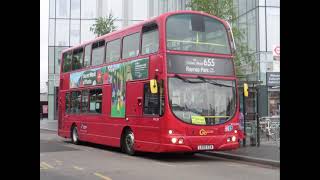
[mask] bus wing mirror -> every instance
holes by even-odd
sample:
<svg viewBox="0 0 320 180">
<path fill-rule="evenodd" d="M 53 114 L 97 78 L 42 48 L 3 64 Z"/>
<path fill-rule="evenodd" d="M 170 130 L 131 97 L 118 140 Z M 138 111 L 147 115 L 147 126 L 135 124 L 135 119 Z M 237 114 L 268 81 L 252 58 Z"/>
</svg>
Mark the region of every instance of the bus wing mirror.
<svg viewBox="0 0 320 180">
<path fill-rule="evenodd" d="M 150 82 L 150 89 L 152 94 L 154 94 L 158 93 L 157 81 L 155 79 L 151 79 Z"/>
<path fill-rule="evenodd" d="M 244 96 L 247 97 L 248 97 L 248 84 L 246 83 L 245 82 L 243 86 L 244 90 L 243 88 Z"/>
</svg>

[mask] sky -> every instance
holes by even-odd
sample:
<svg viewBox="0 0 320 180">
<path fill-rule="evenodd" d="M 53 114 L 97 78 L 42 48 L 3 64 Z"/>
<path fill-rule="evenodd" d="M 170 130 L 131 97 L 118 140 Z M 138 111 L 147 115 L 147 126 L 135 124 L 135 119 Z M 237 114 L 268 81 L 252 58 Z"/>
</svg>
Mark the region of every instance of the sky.
<svg viewBox="0 0 320 180">
<path fill-rule="evenodd" d="M 49 0 L 41 0 L 40 3 L 40 83 L 48 81 L 48 30 L 49 4 Z"/>
</svg>

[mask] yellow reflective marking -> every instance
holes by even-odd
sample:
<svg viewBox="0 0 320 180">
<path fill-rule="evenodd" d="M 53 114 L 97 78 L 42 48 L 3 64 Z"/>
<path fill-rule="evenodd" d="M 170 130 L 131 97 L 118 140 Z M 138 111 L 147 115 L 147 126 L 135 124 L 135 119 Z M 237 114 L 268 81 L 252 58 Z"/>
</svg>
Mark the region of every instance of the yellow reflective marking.
<svg viewBox="0 0 320 180">
<path fill-rule="evenodd" d="M 75 166 L 73 166 L 73 168 L 79 170 L 83 170 L 83 168 Z"/>
<path fill-rule="evenodd" d="M 40 163 L 48 168 L 55 168 L 49 164 L 45 162 L 42 162 Z"/>
<path fill-rule="evenodd" d="M 40 163 L 40 169 L 47 169 L 49 168 Z"/>
<path fill-rule="evenodd" d="M 112 179 L 99 173 L 95 173 L 93 174 L 105 180 L 112 180 Z"/>
</svg>

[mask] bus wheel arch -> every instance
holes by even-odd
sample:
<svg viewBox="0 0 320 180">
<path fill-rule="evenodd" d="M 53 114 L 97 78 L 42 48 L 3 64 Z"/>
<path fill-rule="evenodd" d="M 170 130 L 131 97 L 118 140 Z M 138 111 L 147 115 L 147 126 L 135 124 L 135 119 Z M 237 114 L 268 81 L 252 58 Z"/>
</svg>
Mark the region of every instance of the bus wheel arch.
<svg viewBox="0 0 320 180">
<path fill-rule="evenodd" d="M 134 134 L 131 128 L 132 127 L 126 126 L 125 126 L 122 131 L 121 135 L 120 144 L 121 151 L 126 153 L 130 155 L 134 155 L 135 154 L 134 145 Z"/>
</svg>

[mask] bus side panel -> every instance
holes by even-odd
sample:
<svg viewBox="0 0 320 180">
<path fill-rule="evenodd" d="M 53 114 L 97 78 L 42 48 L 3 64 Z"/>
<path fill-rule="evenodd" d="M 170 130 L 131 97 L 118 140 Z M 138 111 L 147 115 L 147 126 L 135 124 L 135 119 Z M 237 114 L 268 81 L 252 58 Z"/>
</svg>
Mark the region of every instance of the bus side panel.
<svg viewBox="0 0 320 180">
<path fill-rule="evenodd" d="M 95 114 L 87 115 L 84 121 L 84 123 L 86 126 L 87 131 L 85 135 L 88 141 L 95 143 L 118 147 L 120 146 L 120 141 L 121 129 L 122 131 L 121 124 L 119 127 L 119 122 L 124 121 L 124 118 L 110 118 L 111 104 L 111 85 L 104 85 L 102 91 L 103 89 L 102 108 L 102 114 Z"/>
<path fill-rule="evenodd" d="M 144 104 L 143 95 L 143 90 L 144 84 L 149 82 L 143 82 L 127 82 L 126 106 L 126 117 L 127 121 L 126 122 L 128 126 L 130 126 L 134 134 L 135 140 L 135 149 L 142 151 L 150 151 L 157 152 L 159 145 L 159 118 L 155 118 L 151 116 L 143 116 L 143 102 Z"/>
<path fill-rule="evenodd" d="M 66 125 L 65 118 L 65 110 L 66 104 L 65 106 L 66 100 L 66 93 L 64 92 L 60 92 L 59 95 L 58 100 L 59 98 L 58 106 L 59 104 L 58 111 L 59 115 L 58 116 L 58 135 L 62 137 L 67 137 L 68 132 L 64 129 Z"/>
</svg>

